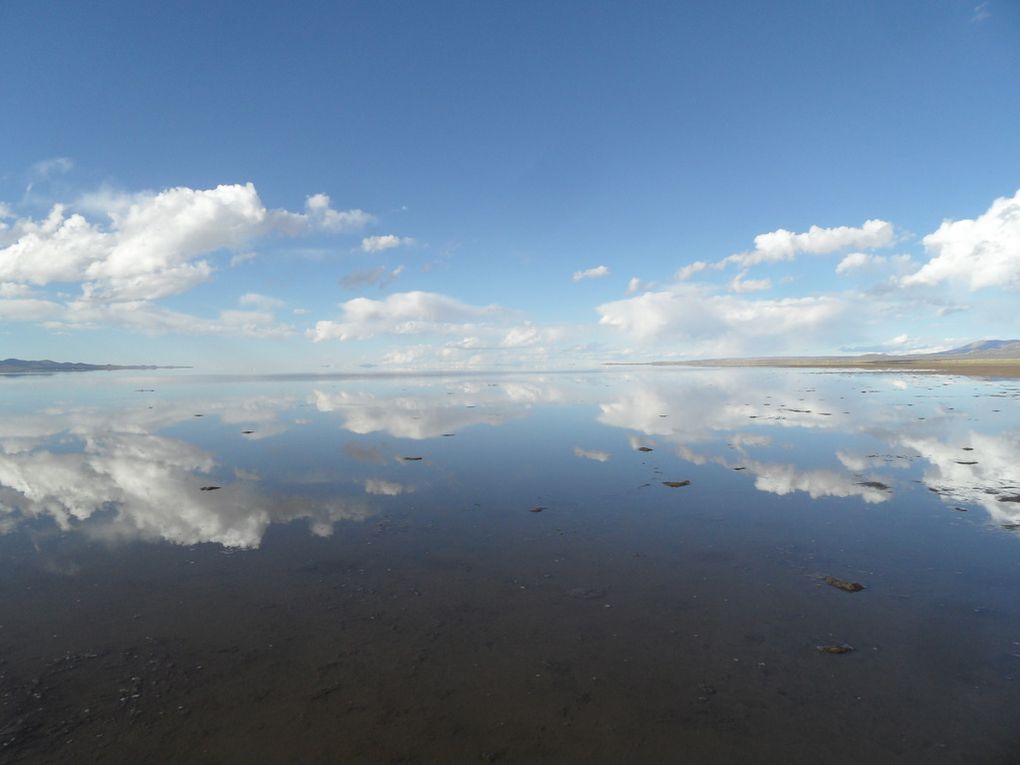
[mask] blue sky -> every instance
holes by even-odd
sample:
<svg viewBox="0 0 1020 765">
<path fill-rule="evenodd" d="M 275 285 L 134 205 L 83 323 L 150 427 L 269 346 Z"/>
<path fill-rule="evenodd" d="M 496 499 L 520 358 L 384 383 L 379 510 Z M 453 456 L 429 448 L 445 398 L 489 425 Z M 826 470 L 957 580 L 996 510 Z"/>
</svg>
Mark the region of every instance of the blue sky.
<svg viewBox="0 0 1020 765">
<path fill-rule="evenodd" d="M 1012 2 L 577 3 L 105 3 L 98 5 L 9 0 L 0 6 L 0 93 L 4 107 L 0 165 L 0 355 L 123 363 L 183 363 L 211 371 L 423 368 L 591 366 L 609 360 L 943 348 L 983 337 L 1020 337 L 1020 6 Z"/>
</svg>

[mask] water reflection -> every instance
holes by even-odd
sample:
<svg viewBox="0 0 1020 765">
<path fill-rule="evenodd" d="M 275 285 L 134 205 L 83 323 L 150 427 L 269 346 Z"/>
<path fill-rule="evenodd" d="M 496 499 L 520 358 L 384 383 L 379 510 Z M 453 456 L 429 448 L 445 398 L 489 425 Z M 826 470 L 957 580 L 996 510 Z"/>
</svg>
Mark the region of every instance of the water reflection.
<svg viewBox="0 0 1020 765">
<path fill-rule="evenodd" d="M 413 494 L 440 502 L 449 485 L 484 485 L 506 466 L 533 452 L 553 466 L 551 433 L 562 434 L 564 411 L 581 412 L 571 439 L 574 462 L 619 471 L 626 467 L 613 457 L 623 433 L 628 450 L 663 453 L 701 471 L 695 479 L 738 490 L 823 498 L 852 498 L 874 505 L 891 502 L 922 487 L 955 509 L 982 508 L 997 525 L 1020 525 L 1020 431 L 1016 405 L 1020 392 L 1010 384 L 938 377 L 829 374 L 731 369 L 711 371 L 609 373 L 578 378 L 533 376 L 495 380 L 418 379 L 303 388 L 297 383 L 275 395 L 239 395 L 226 389 L 189 396 L 140 395 L 127 404 L 54 406 L 33 412 L 17 411 L 0 419 L 0 532 L 9 533 L 29 522 L 42 522 L 102 540 L 145 539 L 189 545 L 206 541 L 237 548 L 257 548 L 270 524 L 304 520 L 314 534 L 329 535 L 337 521 L 365 519 L 381 511 L 382 504 Z M 410 481 L 403 473 L 413 452 L 386 439 L 463 443 L 473 429 L 505 428 L 514 422 L 526 429 L 526 441 L 487 441 L 491 459 L 483 470 L 463 451 L 437 449 Z M 431 484 L 441 472 L 446 490 Z"/>
<path fill-rule="evenodd" d="M 0 430 L 0 530 L 8 533 L 27 521 L 48 520 L 64 531 L 76 530 L 92 538 L 110 541 L 141 538 L 189 545 L 208 541 L 239 549 L 257 547 L 270 524 L 305 519 L 315 534 L 329 535 L 336 520 L 365 518 L 375 511 L 362 499 L 338 496 L 316 498 L 265 491 L 257 471 L 237 467 L 213 489 L 213 475 L 220 466 L 215 453 L 183 440 L 150 432 L 194 419 L 196 401 L 121 409 L 114 412 L 92 408 L 47 411 L 3 420 Z M 286 430 L 276 417 L 295 400 L 258 398 L 239 401 L 199 402 L 206 416 L 217 414 L 220 425 L 259 423 L 277 433 Z"/>
<path fill-rule="evenodd" d="M 994 522 L 1011 528 L 1020 521 L 1020 435 L 1015 402 L 1020 394 L 1013 385 L 934 376 L 894 377 L 880 375 L 794 374 L 753 370 L 720 370 L 707 375 L 630 376 L 616 397 L 600 405 L 599 422 L 630 431 L 630 446 L 669 445 L 677 456 L 694 465 L 714 464 L 753 475 L 755 489 L 780 495 L 801 492 L 811 497 L 857 497 L 870 504 L 887 502 L 912 479 L 922 482 L 947 503 L 979 506 L 988 512 Z M 756 451 L 785 452 L 790 460 L 755 458 Z M 846 448 L 845 443 L 864 440 L 870 445 L 867 452 Z M 918 479 L 905 478 L 900 474 L 918 464 L 923 469 Z M 829 467 L 806 467 L 826 459 L 831 454 Z M 1002 399 L 1008 399 L 1012 409 L 1004 416 Z"/>
</svg>

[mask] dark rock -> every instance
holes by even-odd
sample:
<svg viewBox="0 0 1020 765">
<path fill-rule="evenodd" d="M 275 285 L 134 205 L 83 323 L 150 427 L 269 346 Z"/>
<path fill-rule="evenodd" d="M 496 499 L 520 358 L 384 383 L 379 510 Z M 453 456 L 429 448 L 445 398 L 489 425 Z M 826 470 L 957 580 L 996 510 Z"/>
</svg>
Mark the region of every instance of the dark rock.
<svg viewBox="0 0 1020 765">
<path fill-rule="evenodd" d="M 856 582 L 851 582 L 828 575 L 823 577 L 823 581 L 831 586 L 846 592 L 856 592 L 865 589 L 864 585 Z"/>
<path fill-rule="evenodd" d="M 877 481 L 864 481 L 858 482 L 858 486 L 859 485 L 880 490 L 889 490 L 889 486 L 881 482 Z"/>
<path fill-rule="evenodd" d="M 823 653 L 830 654 L 844 654 L 852 652 L 856 649 L 847 644 L 829 644 L 827 645 L 820 645 L 816 646 L 816 650 Z"/>
</svg>

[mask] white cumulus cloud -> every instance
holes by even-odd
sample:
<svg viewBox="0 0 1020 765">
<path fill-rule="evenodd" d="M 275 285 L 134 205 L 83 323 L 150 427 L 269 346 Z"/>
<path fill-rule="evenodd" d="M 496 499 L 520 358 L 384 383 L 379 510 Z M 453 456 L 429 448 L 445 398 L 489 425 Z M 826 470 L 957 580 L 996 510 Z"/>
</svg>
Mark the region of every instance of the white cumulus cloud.
<svg viewBox="0 0 1020 765">
<path fill-rule="evenodd" d="M 945 282 L 956 282 L 975 290 L 990 287 L 1003 287 L 1015 289 L 1020 287 L 1020 189 L 1014 196 L 997 198 L 986 212 L 974 219 L 945 220 L 936 231 L 924 237 L 922 241 L 925 248 L 933 257 L 917 271 L 903 278 L 903 285 L 933 285 Z"/>
<path fill-rule="evenodd" d="M 801 254 L 829 254 L 850 248 L 859 249 L 872 249 L 892 246 L 896 240 L 896 233 L 893 224 L 879 219 L 866 220 L 860 227 L 843 226 L 827 228 L 814 225 L 805 232 L 798 233 L 783 229 L 757 235 L 754 239 L 755 248 L 751 251 L 733 254 L 715 262 L 695 261 L 679 269 L 676 274 L 677 281 L 684 281 L 696 274 L 709 269 L 720 270 L 732 265 L 745 269 L 758 264 L 791 261 Z"/>
<path fill-rule="evenodd" d="M 270 310 L 280 308 L 286 305 L 284 301 L 276 298 L 256 293 L 247 293 L 238 298 L 238 303 L 243 306 L 249 306 L 266 310 Z"/>
<path fill-rule="evenodd" d="M 395 235 L 380 235 L 376 236 L 370 236 L 362 239 L 361 245 L 361 249 L 366 252 L 378 252 L 403 246 L 409 246 L 414 244 L 415 239 L 407 237 L 399 237 Z"/>
<path fill-rule="evenodd" d="M 772 285 L 771 279 L 766 278 L 760 279 L 746 279 L 747 271 L 745 270 L 737 274 L 730 282 L 730 288 L 733 292 L 740 293 L 747 293 L 761 291 L 771 289 Z"/>
<path fill-rule="evenodd" d="M 333 210 L 328 196 L 318 193 L 307 198 L 304 212 L 266 209 L 252 183 L 217 186 L 211 189 L 173 188 L 161 191 L 129 194 L 105 190 L 80 198 L 73 208 L 57 203 L 44 218 L 21 217 L 0 226 L 0 294 L 3 315 L 32 321 L 44 317 L 62 328 L 106 322 L 153 331 L 213 331 L 256 335 L 289 333 L 289 328 L 275 326 L 264 312 L 222 312 L 219 331 L 214 328 L 216 322 L 167 311 L 153 301 L 181 293 L 209 279 L 215 270 L 209 258 L 219 251 L 236 251 L 232 265 L 251 257 L 244 247 L 254 239 L 276 233 L 290 235 L 358 230 L 374 218 L 362 210 Z M 62 289 L 68 284 L 81 286 L 78 297 L 59 296 L 59 301 L 24 302 L 31 289 L 52 286 Z M 258 296 L 246 296 L 241 303 L 264 309 L 274 307 Z"/>
<path fill-rule="evenodd" d="M 829 296 L 757 300 L 728 295 L 715 295 L 690 285 L 680 284 L 670 291 L 647 292 L 638 296 L 602 304 L 597 309 L 600 315 L 600 324 L 621 330 L 636 339 L 644 341 L 666 338 L 681 343 L 693 340 L 726 339 L 741 342 L 755 338 L 796 336 L 800 340 L 808 333 L 830 326 L 843 315 L 847 307 L 842 300 Z"/>
<path fill-rule="evenodd" d="M 338 339 L 342 341 L 368 338 L 380 335 L 451 334 L 470 334 L 472 323 L 500 314 L 504 310 L 496 306 L 473 306 L 441 294 L 421 291 L 393 293 L 382 301 L 359 297 L 341 304 L 342 315 L 340 321 L 319 321 L 309 334 L 316 342 L 329 339 Z"/>
</svg>

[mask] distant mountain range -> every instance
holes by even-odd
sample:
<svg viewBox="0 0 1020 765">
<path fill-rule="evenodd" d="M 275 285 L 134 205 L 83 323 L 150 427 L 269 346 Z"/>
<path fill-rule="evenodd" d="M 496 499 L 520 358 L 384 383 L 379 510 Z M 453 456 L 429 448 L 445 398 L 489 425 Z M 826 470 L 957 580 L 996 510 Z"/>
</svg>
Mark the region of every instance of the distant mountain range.
<svg viewBox="0 0 1020 765">
<path fill-rule="evenodd" d="M 1020 339 L 1006 340 L 992 339 L 973 342 L 957 348 L 936 353 L 895 355 L 876 353 L 854 356 L 807 356 L 706 359 L 683 361 L 657 361 L 644 363 L 655 366 L 714 366 L 745 367 L 749 366 L 814 368 L 825 367 L 888 369 L 939 370 L 979 374 L 1007 374 L 1011 376 L 1020 374 Z M 612 366 L 629 362 L 610 362 Z"/>
<path fill-rule="evenodd" d="M 977 341 L 951 350 L 929 354 L 917 354 L 918 358 L 940 357 L 945 358 L 998 359 L 1020 359 L 1020 338 L 1011 340 L 989 340 Z"/>
<path fill-rule="evenodd" d="M 175 367 L 161 367 L 153 365 L 129 365 L 95 364 L 64 362 L 57 362 L 49 360 L 26 360 L 10 358 L 0 361 L 0 374 L 6 375 L 27 374 L 44 374 L 60 372 L 105 371 L 117 370 L 173 368 Z"/>
</svg>

